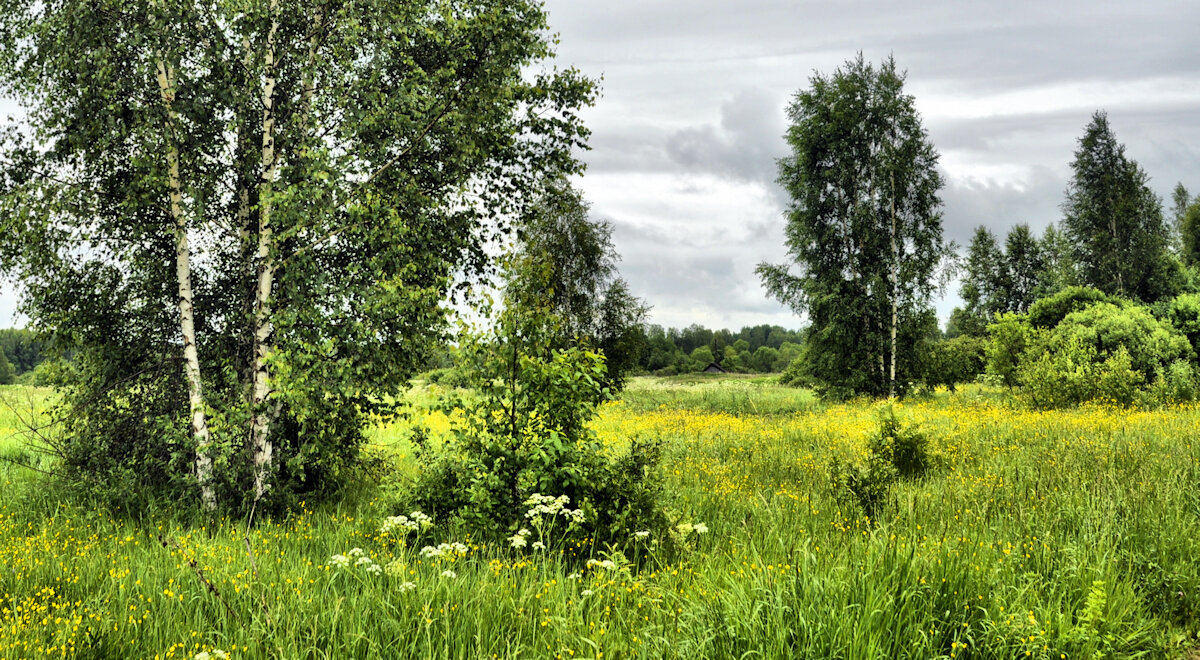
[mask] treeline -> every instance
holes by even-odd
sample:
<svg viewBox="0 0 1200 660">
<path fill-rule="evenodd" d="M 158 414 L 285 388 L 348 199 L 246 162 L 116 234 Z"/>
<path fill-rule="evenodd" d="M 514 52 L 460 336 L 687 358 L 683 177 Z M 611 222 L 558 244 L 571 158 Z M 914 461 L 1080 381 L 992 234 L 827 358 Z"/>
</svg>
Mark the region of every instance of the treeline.
<svg viewBox="0 0 1200 660">
<path fill-rule="evenodd" d="M 44 358 L 42 352 L 42 346 L 33 331 L 25 329 L 0 329 L 0 384 L 11 384 L 24 375 L 27 380 Z"/>
<path fill-rule="evenodd" d="M 683 329 L 665 328 L 656 324 L 644 327 L 645 347 L 638 365 L 643 372 L 663 376 L 702 371 L 711 364 L 715 364 L 725 371 L 743 373 L 758 373 L 781 372 L 799 355 L 802 341 L 802 332 L 771 325 L 747 326 L 736 332 L 725 329 L 713 330 L 694 324 Z"/>
</svg>

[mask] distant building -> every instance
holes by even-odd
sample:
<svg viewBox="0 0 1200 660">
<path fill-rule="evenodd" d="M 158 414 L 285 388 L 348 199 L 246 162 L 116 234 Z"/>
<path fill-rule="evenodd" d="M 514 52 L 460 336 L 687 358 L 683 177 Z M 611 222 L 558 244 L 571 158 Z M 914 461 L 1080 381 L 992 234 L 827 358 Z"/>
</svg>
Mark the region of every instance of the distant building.
<svg viewBox="0 0 1200 660">
<path fill-rule="evenodd" d="M 711 362 L 703 369 L 703 373 L 729 373 L 715 362 Z"/>
</svg>

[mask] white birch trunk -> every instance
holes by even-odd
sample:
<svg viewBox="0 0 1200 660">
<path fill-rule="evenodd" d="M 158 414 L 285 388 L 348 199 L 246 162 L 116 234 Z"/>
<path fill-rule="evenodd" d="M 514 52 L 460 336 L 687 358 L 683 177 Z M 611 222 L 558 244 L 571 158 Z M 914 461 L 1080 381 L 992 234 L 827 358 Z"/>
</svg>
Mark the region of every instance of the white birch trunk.
<svg viewBox="0 0 1200 660">
<path fill-rule="evenodd" d="M 275 41 L 278 24 L 278 0 L 272 0 L 270 7 L 272 22 L 268 35 L 264 64 L 265 75 L 262 87 L 262 160 L 263 172 L 260 184 L 257 262 L 258 274 L 255 292 L 255 319 L 252 392 L 253 416 L 251 433 L 253 458 L 255 498 L 259 500 L 265 495 L 274 460 L 274 448 L 270 440 L 271 414 L 266 403 L 271 391 L 269 363 L 273 330 L 271 300 L 275 274 L 271 194 L 277 171 L 274 104 L 275 98 Z"/>
<path fill-rule="evenodd" d="M 213 461 L 211 454 L 212 439 L 207 423 L 195 331 L 193 297 L 190 275 L 190 253 L 187 220 L 182 208 L 179 154 L 175 133 L 175 115 L 173 109 L 175 93 L 175 70 L 160 57 L 157 61 L 157 77 L 167 117 L 167 157 L 171 214 L 175 223 L 176 269 L 180 322 L 183 344 L 184 369 L 188 387 L 192 431 L 196 453 L 194 469 L 204 509 L 215 510 L 216 500 L 212 482 Z"/>
<path fill-rule="evenodd" d="M 898 267 L 899 255 L 897 239 L 896 196 L 894 172 L 891 176 L 891 222 L 890 235 L 892 259 L 890 272 L 891 286 L 891 313 L 890 346 L 889 397 L 894 399 L 895 393 L 896 369 L 897 360 L 898 294 Z"/>
</svg>

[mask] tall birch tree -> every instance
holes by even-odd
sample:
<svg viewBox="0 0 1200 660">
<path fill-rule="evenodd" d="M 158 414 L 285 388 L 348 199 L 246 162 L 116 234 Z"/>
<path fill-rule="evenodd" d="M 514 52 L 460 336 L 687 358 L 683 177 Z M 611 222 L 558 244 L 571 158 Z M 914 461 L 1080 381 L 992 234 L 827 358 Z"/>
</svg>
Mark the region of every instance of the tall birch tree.
<svg viewBox="0 0 1200 660">
<path fill-rule="evenodd" d="M 21 123 L 5 133 L 0 163 L 0 270 L 20 279 L 27 294 L 22 310 L 60 353 L 73 356 L 62 387 L 63 470 L 81 481 L 104 484 L 109 492 L 191 493 L 201 506 L 285 503 L 290 495 L 329 489 L 360 446 L 365 420 L 395 412 L 391 400 L 445 329 L 447 296 L 489 266 L 485 245 L 525 212 L 544 175 L 578 172 L 572 151 L 585 145 L 587 133 L 576 113 L 594 99 L 594 83 L 574 70 L 550 68 L 553 42 L 541 3 L 534 0 L 452 0 L 397 3 L 383 0 L 154 0 L 0 0 L 0 91 L 23 104 Z"/>
<path fill-rule="evenodd" d="M 931 296 L 937 284 L 937 271 L 948 253 L 942 235 L 936 151 L 929 142 L 912 97 L 903 92 L 904 75 L 890 58 L 877 67 L 864 61 L 861 54 L 828 76 L 817 73 L 810 79 L 810 87 L 797 93 L 787 113 L 792 123 L 786 136 L 792 153 L 779 161 L 779 181 L 793 198 L 785 231 L 791 264 L 760 264 L 757 270 L 769 294 L 809 318 L 804 370 L 826 391 L 834 395 L 863 394 L 889 397 L 904 392 L 908 380 L 917 378 L 919 345 L 932 319 Z"/>
</svg>

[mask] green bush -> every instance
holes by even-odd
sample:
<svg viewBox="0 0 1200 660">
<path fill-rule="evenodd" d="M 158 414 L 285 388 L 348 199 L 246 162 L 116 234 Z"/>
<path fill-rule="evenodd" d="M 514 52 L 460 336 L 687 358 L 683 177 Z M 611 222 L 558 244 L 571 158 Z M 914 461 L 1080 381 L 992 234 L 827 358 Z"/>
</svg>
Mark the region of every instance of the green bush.
<svg viewBox="0 0 1200 660">
<path fill-rule="evenodd" d="M 629 449 L 616 452 L 605 446 L 587 426 L 600 403 L 609 399 L 603 355 L 582 347 L 553 348 L 555 317 L 547 312 L 509 307 L 502 315 L 490 339 L 464 342 L 475 366 L 470 379 L 479 397 L 465 407 L 465 424 L 455 430 L 455 440 L 439 446 L 416 435 L 420 471 L 414 486 L 402 501 L 401 513 L 417 509 L 433 516 L 444 528 L 485 543 L 523 545 L 522 528 L 545 544 L 624 548 L 634 543 L 636 531 L 655 531 L 654 539 L 669 538 L 667 517 L 661 504 L 662 492 L 657 473 L 660 451 L 657 443 L 632 440 Z M 536 516 L 537 502 L 550 497 L 571 517 Z M 539 528 L 529 529 L 535 518 Z"/>
<path fill-rule="evenodd" d="M 868 442 L 868 457 L 863 465 L 833 459 L 829 469 L 830 481 L 836 498 L 844 504 L 856 503 L 868 518 L 877 521 L 892 486 L 898 479 L 920 479 L 935 465 L 935 457 L 930 449 L 928 437 L 916 426 L 903 423 L 897 416 L 893 408 L 889 406 L 879 415 L 879 426 Z"/>
<path fill-rule="evenodd" d="M 1200 294 L 1190 293 L 1180 295 L 1170 301 L 1166 313 L 1166 319 L 1188 339 L 1194 351 L 1200 354 Z"/>
<path fill-rule="evenodd" d="M 932 389 L 941 386 L 945 386 L 953 392 L 958 384 L 973 381 L 984 371 L 987 342 L 983 338 L 961 335 L 954 338 L 930 343 L 925 363 L 925 372 L 924 379 L 926 386 Z"/>
<path fill-rule="evenodd" d="M 1051 296 L 1037 300 L 1030 307 L 1028 311 L 1028 319 L 1031 326 L 1040 329 L 1050 329 L 1055 327 L 1066 317 L 1070 314 L 1084 309 L 1098 302 L 1111 302 L 1115 300 L 1101 291 L 1090 287 L 1072 286 L 1065 289 Z"/>
<path fill-rule="evenodd" d="M 989 338 L 985 348 L 987 363 L 987 372 L 997 378 L 1005 385 L 1011 388 L 1019 384 L 1019 372 L 1027 346 L 1036 333 L 1030 326 L 1026 317 L 1018 314 L 1009 313 L 999 316 L 988 327 Z"/>
<path fill-rule="evenodd" d="M 1093 345 L 1076 336 L 1061 338 L 1046 336 L 1042 341 L 1052 346 L 1031 349 L 1030 355 L 1036 355 L 1022 364 L 1021 381 L 1024 395 L 1034 407 L 1045 409 L 1071 406 L 1090 401 L 1103 401 L 1125 405 L 1134 404 L 1139 388 L 1144 382 L 1143 375 L 1132 368 L 1128 351 L 1123 346 L 1107 358 L 1101 357 Z"/>
</svg>

